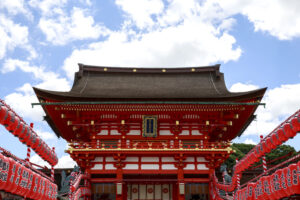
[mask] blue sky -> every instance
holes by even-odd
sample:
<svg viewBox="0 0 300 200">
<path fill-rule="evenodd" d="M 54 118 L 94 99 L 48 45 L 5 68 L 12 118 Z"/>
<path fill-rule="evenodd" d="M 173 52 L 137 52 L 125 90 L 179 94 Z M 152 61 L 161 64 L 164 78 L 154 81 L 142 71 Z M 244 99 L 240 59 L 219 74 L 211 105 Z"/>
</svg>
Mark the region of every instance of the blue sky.
<svg viewBox="0 0 300 200">
<path fill-rule="evenodd" d="M 111 0 L 103 1 L 81 0 L 77 1 L 65 0 L 5 0 L 0 2 L 0 97 L 13 107 L 28 123 L 33 122 L 38 133 L 51 147 L 55 146 L 60 161 L 57 167 L 73 166 L 73 162 L 63 151 L 68 147 L 64 139 L 57 139 L 42 117 L 44 113 L 40 107 L 31 108 L 30 102 L 38 102 L 32 90 L 32 86 L 51 90 L 68 91 L 72 85 L 74 72 L 78 70 L 77 63 L 107 66 L 156 67 L 183 67 L 221 64 L 221 71 L 225 73 L 225 80 L 228 88 L 232 91 L 244 91 L 268 86 L 268 90 L 263 101 L 267 104 L 266 108 L 260 107 L 257 111 L 257 118 L 236 142 L 258 143 L 260 134 L 266 135 L 271 131 L 283 120 L 300 108 L 300 8 L 300 2 L 296 0 L 230 0 L 226 1 L 218 0 Z M 25 158 L 26 147 L 1 127 L 0 132 L 0 145 L 20 157 Z M 300 136 L 296 136 L 289 144 L 300 150 Z M 38 156 L 33 153 L 31 161 L 44 164 Z"/>
</svg>

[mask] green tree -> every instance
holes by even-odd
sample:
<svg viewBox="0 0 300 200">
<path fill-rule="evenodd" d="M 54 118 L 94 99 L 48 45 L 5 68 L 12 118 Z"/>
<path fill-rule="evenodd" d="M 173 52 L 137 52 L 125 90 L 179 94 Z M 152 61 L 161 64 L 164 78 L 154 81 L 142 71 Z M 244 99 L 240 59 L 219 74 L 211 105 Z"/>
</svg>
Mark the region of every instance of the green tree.
<svg viewBox="0 0 300 200">
<path fill-rule="evenodd" d="M 274 165 L 281 163 L 297 154 L 297 153 L 294 148 L 289 145 L 280 145 L 269 153 L 266 154 L 266 159 L 267 163 L 274 160 L 276 161 L 273 162 L 269 164 Z M 235 164 L 236 157 L 238 160 L 242 159 L 249 151 L 255 147 L 255 145 L 249 144 L 238 143 L 234 143 L 231 147 L 235 152 L 230 155 L 228 159 L 224 162 L 227 166 L 227 169 L 232 170 L 232 169 Z M 254 166 L 261 164 L 261 161 L 260 161 L 256 163 L 255 162 Z M 282 157 L 284 158 L 279 159 L 278 158 Z"/>
</svg>

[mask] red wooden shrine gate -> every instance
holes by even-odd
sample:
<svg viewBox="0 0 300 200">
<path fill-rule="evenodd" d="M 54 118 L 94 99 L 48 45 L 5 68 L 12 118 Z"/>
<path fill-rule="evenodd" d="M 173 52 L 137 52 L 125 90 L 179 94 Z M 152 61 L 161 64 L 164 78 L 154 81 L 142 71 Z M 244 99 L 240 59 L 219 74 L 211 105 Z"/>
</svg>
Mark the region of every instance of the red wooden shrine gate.
<svg viewBox="0 0 300 200">
<path fill-rule="evenodd" d="M 70 146 L 67 151 L 83 170 L 91 176 L 91 186 L 93 199 L 184 199 L 198 198 L 208 199 L 208 183 L 214 169 L 219 166 L 232 152 L 230 145 L 231 140 L 242 133 L 254 117 L 253 114 L 263 96 L 265 89 L 239 93 L 230 93 L 226 88 L 223 75 L 219 70 L 219 65 L 207 67 L 162 69 L 163 68 L 112 68 L 88 66 L 80 64 L 80 70 L 76 72 L 73 86 L 70 92 L 62 92 L 50 91 L 34 88 L 36 94 L 46 114 L 45 118 L 55 133 L 69 142 Z"/>
</svg>

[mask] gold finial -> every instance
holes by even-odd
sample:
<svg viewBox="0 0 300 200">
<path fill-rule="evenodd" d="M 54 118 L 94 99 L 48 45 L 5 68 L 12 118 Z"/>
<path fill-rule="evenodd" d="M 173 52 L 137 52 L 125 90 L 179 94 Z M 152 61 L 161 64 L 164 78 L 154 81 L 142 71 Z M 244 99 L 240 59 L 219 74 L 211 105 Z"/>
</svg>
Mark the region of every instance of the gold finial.
<svg viewBox="0 0 300 200">
<path fill-rule="evenodd" d="M 138 70 L 134 69 L 133 68 L 133 72 L 136 72 Z"/>
<path fill-rule="evenodd" d="M 107 68 L 102 69 L 105 71 L 107 71 Z"/>
<path fill-rule="evenodd" d="M 166 70 L 164 69 L 162 69 L 162 72 L 166 72 Z"/>
<path fill-rule="evenodd" d="M 190 70 L 193 72 L 196 70 L 193 68 Z"/>
</svg>

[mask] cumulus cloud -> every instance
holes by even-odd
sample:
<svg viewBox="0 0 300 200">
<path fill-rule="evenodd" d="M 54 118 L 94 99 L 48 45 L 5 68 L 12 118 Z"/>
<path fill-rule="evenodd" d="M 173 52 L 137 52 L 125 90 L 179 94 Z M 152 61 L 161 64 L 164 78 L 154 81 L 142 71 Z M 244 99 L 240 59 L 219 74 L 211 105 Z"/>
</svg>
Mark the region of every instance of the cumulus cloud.
<svg viewBox="0 0 300 200">
<path fill-rule="evenodd" d="M 65 155 L 60 158 L 59 159 L 58 164 L 54 167 L 57 168 L 74 168 L 75 164 L 76 166 L 77 164 L 69 155 Z"/>
<path fill-rule="evenodd" d="M 249 21 L 253 23 L 255 31 L 259 31 L 266 32 L 273 36 L 278 38 L 281 40 L 288 40 L 300 36 L 300 12 L 299 14 L 300 6 L 300 1 L 296 0 L 263 0 L 265 1 L 257 0 L 247 0 L 243 1 L 237 0 L 230 0 L 226 1 L 220 0 L 215 0 L 210 3 L 220 7 L 220 8 L 224 13 L 224 15 L 230 15 L 241 14 L 247 17 Z"/>
<path fill-rule="evenodd" d="M 171 3 L 163 9 L 163 4 L 159 1 L 140 1 L 138 5 L 122 0 L 116 1 L 122 11 L 129 15 L 125 21 L 121 30 L 110 33 L 106 40 L 90 44 L 87 48 L 77 49 L 65 60 L 63 68 L 71 80 L 74 73 L 77 69 L 77 63 L 112 66 L 161 67 L 172 67 L 193 66 L 213 64 L 217 62 L 226 62 L 238 59 L 242 53 L 241 49 L 237 46 L 235 38 L 226 31 L 232 26 L 234 19 L 228 18 L 226 24 L 218 19 L 212 18 L 208 18 L 201 13 L 201 5 L 195 1 L 189 1 L 183 5 L 178 1 Z M 180 7 L 186 11 L 179 18 L 175 17 Z M 160 7 L 154 12 L 154 7 Z"/>
<path fill-rule="evenodd" d="M 246 144 L 251 144 L 255 145 L 258 144 L 251 139 L 247 138 L 244 142 Z"/>
<path fill-rule="evenodd" d="M 57 74 L 53 72 L 47 70 L 43 67 L 31 65 L 28 61 L 24 61 L 15 59 L 6 59 L 1 69 L 0 69 L 2 73 L 12 72 L 18 69 L 26 73 L 32 74 L 34 79 L 38 82 L 35 86 L 40 88 L 52 90 L 69 90 L 70 86 L 68 81 L 64 78 L 62 78 Z M 35 121 L 41 121 L 44 114 L 44 112 L 41 107 L 36 107 L 32 108 L 30 103 L 38 102 L 37 98 L 32 89 L 32 84 L 26 82 L 24 85 L 16 89 L 16 91 L 12 93 L 7 95 L 4 99 L 20 116 L 28 118 Z"/>
<path fill-rule="evenodd" d="M 266 103 L 266 109 L 261 106 L 257 109 L 256 113 L 257 117 L 255 121 L 251 123 L 251 124 L 247 129 L 243 135 L 245 136 L 250 135 L 267 135 L 288 117 L 298 110 L 300 109 L 300 84 L 290 84 L 286 85 L 282 85 L 279 87 L 274 88 L 267 91 L 264 98 L 263 97 L 263 102 Z M 256 86 L 249 84 L 236 83 L 232 86 L 230 90 L 234 89 L 236 92 L 240 90 L 236 89 L 238 88 L 242 89 L 239 91 L 246 91 L 243 89 L 247 88 L 250 90 L 258 88 Z"/>
<path fill-rule="evenodd" d="M 164 3 L 160 0 L 116 0 L 116 5 L 120 6 L 123 11 L 127 14 L 129 15 L 128 20 L 133 20 L 136 25 L 140 28 L 144 28 L 153 26 L 155 22 L 152 18 L 153 14 L 154 15 L 160 14 L 163 10 L 164 6 Z"/>
<path fill-rule="evenodd" d="M 11 51 L 15 49 L 17 47 L 25 48 L 25 49 L 29 47 L 28 40 L 28 27 L 17 24 L 12 21 L 12 20 L 1 14 L 0 15 L 0 39 L 1 37 L 0 44 L 0 59 L 4 58 L 5 54 L 6 56 L 7 51 Z"/>
<path fill-rule="evenodd" d="M 30 157 L 30 162 L 31 162 L 38 165 L 42 167 L 46 166 L 48 169 L 51 169 L 51 167 L 48 162 L 44 161 L 39 155 L 35 154 L 34 155 Z"/>
<path fill-rule="evenodd" d="M 31 0 L 27 3 L 32 7 L 37 9 L 41 11 L 42 16 L 50 16 L 58 13 L 62 13 L 62 9 L 66 4 L 68 0 Z"/>
<path fill-rule="evenodd" d="M 36 133 L 44 140 L 52 140 L 57 139 L 57 138 L 54 133 L 41 130 L 37 129 L 35 129 Z"/>
<path fill-rule="evenodd" d="M 259 87 L 257 85 L 249 84 L 237 83 L 233 85 L 232 85 L 230 89 L 231 92 L 244 92 L 258 89 Z"/>
<path fill-rule="evenodd" d="M 25 0 L 10 0 L 8 1 L 0 1 L 0 9 L 4 9 L 8 11 L 6 12 L 11 15 L 23 14 L 30 19 L 34 18 L 33 17 L 31 13 L 26 7 L 24 1 Z"/>
<path fill-rule="evenodd" d="M 61 12 L 56 18 L 50 17 L 42 17 L 39 22 L 39 27 L 46 36 L 47 41 L 52 43 L 56 45 L 63 45 L 71 41 L 77 40 L 90 39 L 96 39 L 102 36 L 106 36 L 110 31 L 103 26 L 95 23 L 93 17 L 87 14 L 86 10 L 79 8 L 74 7 L 72 11 L 70 16 L 66 16 L 65 12 Z"/>
<path fill-rule="evenodd" d="M 58 164 L 54 167 L 57 168 L 74 168 L 75 165 L 77 165 L 75 161 L 68 155 L 63 155 L 65 156 L 60 157 L 58 161 Z M 42 167 L 46 166 L 49 169 L 51 169 L 51 166 L 49 164 L 36 154 L 34 154 L 34 155 L 30 157 L 30 162 L 34 163 L 41 166 Z"/>
</svg>

